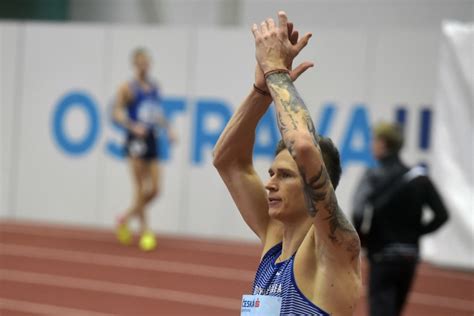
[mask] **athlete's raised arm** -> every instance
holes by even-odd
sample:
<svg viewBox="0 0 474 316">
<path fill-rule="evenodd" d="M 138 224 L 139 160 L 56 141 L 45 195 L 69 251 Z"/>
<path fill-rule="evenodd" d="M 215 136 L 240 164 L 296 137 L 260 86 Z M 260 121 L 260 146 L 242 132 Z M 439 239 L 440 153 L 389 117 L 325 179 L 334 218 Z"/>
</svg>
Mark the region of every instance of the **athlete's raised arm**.
<svg viewBox="0 0 474 316">
<path fill-rule="evenodd" d="M 267 196 L 263 185 L 259 177 L 253 167 L 252 158 L 253 147 L 255 138 L 255 131 L 257 124 L 268 108 L 271 102 L 271 98 L 258 93 L 257 90 L 253 89 L 236 111 L 227 125 L 220 137 L 214 149 L 214 158 L 213 163 L 227 187 L 244 220 L 260 239 L 264 243 L 267 226 L 269 221 L 268 213 Z"/>
<path fill-rule="evenodd" d="M 304 182 L 307 207 L 315 226 L 316 239 L 332 249 L 327 253 L 345 257 L 352 261 L 359 257 L 360 247 L 358 235 L 339 207 L 329 175 L 324 163 L 322 153 L 312 120 L 305 104 L 295 88 L 286 68 L 287 60 L 292 60 L 297 53 L 306 45 L 312 34 L 306 34 L 295 46 L 290 43 L 287 30 L 287 15 L 283 12 L 279 12 L 279 27 L 272 19 L 268 19 L 258 27 L 254 25 L 252 30 L 255 37 L 257 61 L 265 74 L 266 82 L 275 104 L 279 128 L 286 147 L 296 162 Z"/>
<path fill-rule="evenodd" d="M 235 112 L 220 137 L 214 149 L 214 165 L 217 169 L 228 189 L 244 220 L 265 245 L 270 219 L 268 213 L 267 193 L 261 180 L 253 167 L 253 149 L 255 138 L 255 130 L 260 119 L 264 115 L 272 101 L 267 89 L 263 73 L 257 64 L 255 75 L 255 86 Z M 289 76 L 290 80 L 295 80 L 298 76 L 309 68 L 313 64 L 305 62 L 291 71 Z M 290 22 L 287 27 L 292 42 L 298 42 L 298 32 L 294 30 Z M 292 58 L 286 66 L 291 69 Z"/>
</svg>

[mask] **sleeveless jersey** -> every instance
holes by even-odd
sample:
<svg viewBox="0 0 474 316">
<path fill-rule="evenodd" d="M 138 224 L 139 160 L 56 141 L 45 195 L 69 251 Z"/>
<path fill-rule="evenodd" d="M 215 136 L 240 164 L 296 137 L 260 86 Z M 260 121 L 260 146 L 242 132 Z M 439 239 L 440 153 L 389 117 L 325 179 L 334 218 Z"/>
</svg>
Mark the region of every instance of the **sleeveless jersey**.
<svg viewBox="0 0 474 316">
<path fill-rule="evenodd" d="M 276 259 L 280 256 L 283 244 L 279 243 L 268 251 L 263 258 L 257 271 L 253 287 L 253 295 L 268 295 L 282 297 L 281 315 L 307 315 L 328 316 L 330 315 L 318 307 L 307 299 L 297 286 L 293 270 L 295 255 L 283 262 L 275 263 Z"/>
<path fill-rule="evenodd" d="M 133 97 L 127 108 L 127 113 L 130 120 L 144 124 L 150 129 L 152 129 L 157 126 L 157 120 L 161 113 L 161 108 L 160 103 L 161 99 L 157 85 L 148 80 L 150 90 L 145 91 L 135 79 L 129 84 Z"/>
<path fill-rule="evenodd" d="M 137 80 L 134 80 L 129 83 L 133 98 L 127 106 L 127 115 L 131 121 L 140 123 L 146 126 L 147 130 L 145 137 L 138 137 L 128 130 L 127 135 L 127 140 L 125 146 L 125 151 L 127 155 L 134 158 L 138 158 L 146 160 L 150 160 L 158 158 L 159 154 L 159 148 L 157 139 L 159 131 L 158 118 L 163 115 L 161 114 L 160 96 L 157 85 L 149 80 L 146 81 L 150 87 L 149 91 L 142 88 Z"/>
</svg>

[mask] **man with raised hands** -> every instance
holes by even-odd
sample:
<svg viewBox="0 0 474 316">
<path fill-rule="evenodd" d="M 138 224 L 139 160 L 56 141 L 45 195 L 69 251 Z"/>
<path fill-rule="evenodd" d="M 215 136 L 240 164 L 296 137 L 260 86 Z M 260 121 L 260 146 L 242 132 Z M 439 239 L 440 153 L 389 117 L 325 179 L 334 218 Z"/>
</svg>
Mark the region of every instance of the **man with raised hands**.
<svg viewBox="0 0 474 316">
<path fill-rule="evenodd" d="M 339 181 L 341 171 L 339 154 L 330 139 L 317 135 L 307 108 L 293 84 L 298 76 L 313 65 L 305 61 L 292 71 L 292 61 L 306 45 L 311 37 L 309 33 L 298 40 L 298 33 L 288 21 L 286 13 L 278 12 L 278 27 L 271 18 L 251 28 L 255 38 L 257 64 L 254 88 L 236 111 L 223 132 L 214 150 L 214 164 L 227 187 L 244 220 L 260 239 L 263 247 L 260 265 L 257 271 L 252 294 L 243 296 L 241 315 L 353 315 L 361 288 L 360 261 L 360 244 L 358 235 L 339 207 L 334 191 Z M 276 111 L 278 124 L 282 139 L 276 149 L 276 156 L 269 170 L 269 178 L 265 186 L 253 168 L 252 155 L 257 124 L 273 100 Z"/>
</svg>

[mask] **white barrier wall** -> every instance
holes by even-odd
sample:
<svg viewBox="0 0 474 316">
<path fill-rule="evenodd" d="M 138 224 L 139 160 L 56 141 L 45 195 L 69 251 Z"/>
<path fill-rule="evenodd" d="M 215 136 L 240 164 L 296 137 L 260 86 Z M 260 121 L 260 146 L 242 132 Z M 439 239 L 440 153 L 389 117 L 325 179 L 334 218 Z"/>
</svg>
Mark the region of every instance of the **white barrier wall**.
<svg viewBox="0 0 474 316">
<path fill-rule="evenodd" d="M 99 163 L 101 155 L 91 154 L 78 157 L 71 157 L 62 153 L 52 139 L 52 115 L 59 98 L 71 90 L 84 91 L 98 101 L 104 93 L 105 54 L 104 50 L 105 30 L 91 27 L 69 27 L 63 28 L 56 25 L 32 25 L 24 27 L 24 48 L 22 64 L 22 78 L 19 102 L 20 126 L 16 128 L 18 147 L 17 159 L 18 163 L 16 194 L 14 196 L 14 215 L 20 218 L 32 218 L 44 220 L 65 220 L 78 223 L 91 224 L 99 220 L 97 205 L 101 198 L 100 191 L 101 182 L 100 175 L 101 169 Z M 73 139 L 81 137 L 88 126 L 84 112 L 77 110 L 66 115 L 65 127 Z"/>
<path fill-rule="evenodd" d="M 18 83 L 21 78 L 19 74 L 19 54 L 21 49 L 19 37 L 21 37 L 20 30 L 16 24 L 4 24 L 0 26 L 0 128 L 0 216 L 6 216 L 11 214 L 8 210 L 11 208 L 9 195 L 14 193 L 13 187 L 16 187 L 15 181 L 16 177 L 16 146 L 15 142 L 16 136 L 14 132 L 15 127 L 19 121 L 19 116 L 17 115 L 18 91 L 17 87 Z"/>
<path fill-rule="evenodd" d="M 9 90 L 2 90 L 2 109 L 17 120 L 8 120 L 7 128 L 2 127 L 2 142 L 12 143 L 2 167 L 3 200 L 0 214 L 16 218 L 55 221 L 112 227 L 117 214 L 125 209 L 131 201 L 131 189 L 128 169 L 125 162 L 112 153 L 123 141 L 123 133 L 110 123 L 110 106 L 119 85 L 132 77 L 128 54 L 137 46 L 147 46 L 154 60 L 153 73 L 161 85 L 165 100 L 164 104 L 179 135 L 179 142 L 169 149 L 168 156 L 163 163 L 163 197 L 152 206 L 152 227 L 163 232 L 208 237 L 254 239 L 249 229 L 245 226 L 212 164 L 212 147 L 232 112 L 249 91 L 253 83 L 254 59 L 254 44 L 249 29 L 230 29 L 131 27 L 71 24 L 22 24 L 18 25 L 0 25 L 1 82 L 13 85 Z M 320 131 L 332 137 L 341 152 L 344 164 L 344 174 L 337 192 L 342 208 L 349 214 L 352 192 L 360 174 L 370 162 L 369 143 L 369 124 L 378 119 L 394 120 L 397 113 L 405 118 L 409 137 L 405 154 L 407 163 L 429 162 L 429 145 L 420 146 L 421 135 L 429 135 L 430 128 L 420 123 L 420 109 L 431 109 L 434 89 L 438 44 L 438 32 L 421 29 L 411 30 L 318 29 L 302 28 L 303 32 L 312 30 L 314 37 L 299 58 L 314 61 L 316 66 L 298 80 L 297 84 Z M 279 137 L 273 117 L 270 112 L 257 132 L 256 165 L 264 180 L 272 158 L 273 146 Z M 8 54 L 12 44 L 5 44 L 5 32 L 16 34 L 7 40 L 17 42 L 18 54 Z M 68 107 L 61 102 L 72 100 Z"/>
<path fill-rule="evenodd" d="M 472 161 L 474 144 L 474 23 L 464 24 L 453 22 L 445 22 L 443 28 L 438 76 L 438 86 L 434 106 L 437 114 L 435 122 L 434 138 L 433 177 L 437 182 L 446 204 L 452 212 L 451 224 L 439 234 L 426 242 L 425 246 L 427 258 L 444 264 L 455 265 L 472 268 L 474 260 L 472 249 L 474 240 L 473 200 L 474 190 L 474 166 Z"/>
</svg>

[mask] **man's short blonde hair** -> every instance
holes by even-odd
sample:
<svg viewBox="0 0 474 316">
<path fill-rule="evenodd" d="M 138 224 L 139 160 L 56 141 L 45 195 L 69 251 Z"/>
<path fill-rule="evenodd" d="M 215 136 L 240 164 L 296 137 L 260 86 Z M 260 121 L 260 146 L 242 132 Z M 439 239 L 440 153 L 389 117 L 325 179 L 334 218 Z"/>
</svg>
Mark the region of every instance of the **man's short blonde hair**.
<svg viewBox="0 0 474 316">
<path fill-rule="evenodd" d="M 385 122 L 381 122 L 376 124 L 373 128 L 373 134 L 375 138 L 378 138 L 384 141 L 388 150 L 393 153 L 397 153 L 401 150 L 404 141 L 403 136 L 403 132 L 401 124 Z"/>
</svg>

